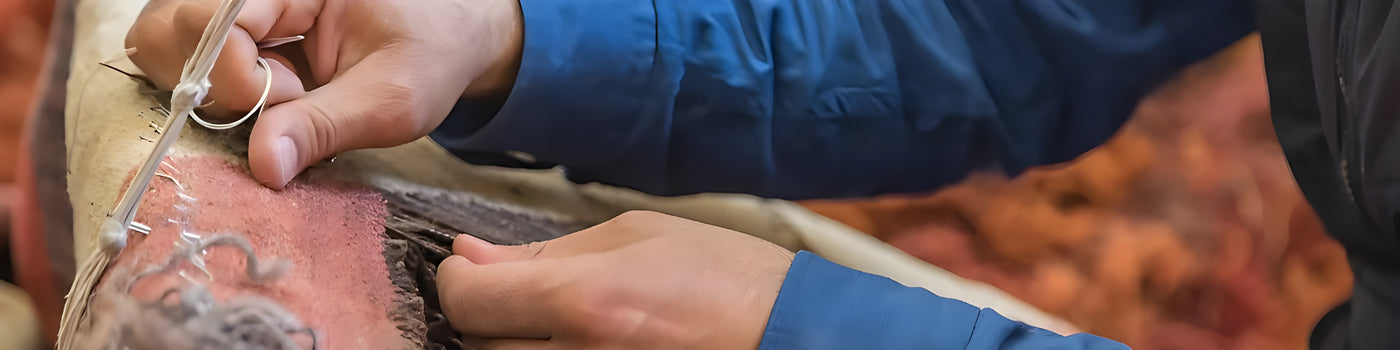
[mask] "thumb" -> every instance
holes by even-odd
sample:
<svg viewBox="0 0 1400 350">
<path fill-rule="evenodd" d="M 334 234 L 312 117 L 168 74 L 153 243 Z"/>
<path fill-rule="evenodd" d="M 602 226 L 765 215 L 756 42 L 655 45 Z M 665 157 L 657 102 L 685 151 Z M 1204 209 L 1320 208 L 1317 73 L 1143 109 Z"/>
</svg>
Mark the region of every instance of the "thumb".
<svg viewBox="0 0 1400 350">
<path fill-rule="evenodd" d="M 298 98 L 270 107 L 259 116 L 249 140 L 249 162 L 254 177 L 268 187 L 280 190 L 294 177 L 310 165 L 344 151 L 367 148 L 392 147 L 412 141 L 425 135 L 442 120 L 451 105 L 441 106 L 438 90 L 427 85 L 433 80 L 417 77 L 423 73 L 404 68 L 413 64 L 402 55 L 386 50 L 379 50 L 371 54 L 325 85 Z"/>
</svg>

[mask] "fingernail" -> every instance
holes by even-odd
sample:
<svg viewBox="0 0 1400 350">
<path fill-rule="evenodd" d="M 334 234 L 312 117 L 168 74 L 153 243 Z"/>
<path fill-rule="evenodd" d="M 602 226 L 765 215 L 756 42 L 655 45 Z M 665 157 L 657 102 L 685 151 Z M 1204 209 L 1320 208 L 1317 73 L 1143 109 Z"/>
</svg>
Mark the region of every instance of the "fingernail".
<svg viewBox="0 0 1400 350">
<path fill-rule="evenodd" d="M 287 136 L 281 136 L 277 142 L 277 153 L 279 157 L 279 166 L 280 178 L 283 185 L 289 182 L 295 176 L 298 157 L 296 146 L 291 138 Z"/>
</svg>

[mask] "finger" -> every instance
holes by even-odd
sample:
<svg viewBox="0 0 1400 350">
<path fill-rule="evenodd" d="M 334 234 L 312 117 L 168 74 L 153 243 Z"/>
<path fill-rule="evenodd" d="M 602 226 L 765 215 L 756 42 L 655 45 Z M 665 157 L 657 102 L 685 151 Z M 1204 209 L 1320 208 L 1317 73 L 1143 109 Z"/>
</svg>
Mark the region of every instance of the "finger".
<svg viewBox="0 0 1400 350">
<path fill-rule="evenodd" d="M 453 328 L 467 335 L 492 338 L 548 339 L 551 335 L 556 317 L 551 317 L 548 308 L 550 291 L 556 287 L 548 276 L 562 272 L 559 265 L 534 262 L 524 262 L 484 265 L 479 265 L 459 255 L 453 255 L 444 260 L 439 266 L 437 276 L 440 305 Z"/>
<path fill-rule="evenodd" d="M 137 49 L 128 57 L 159 89 L 170 90 L 175 84 L 186 56 L 173 32 L 174 26 L 172 22 L 178 2 L 154 0 L 145 6 L 125 38 L 125 47 Z"/>
<path fill-rule="evenodd" d="M 323 1 L 289 0 L 251 0 L 245 2 L 236 15 L 235 26 L 251 36 L 256 42 L 271 38 L 288 37 L 307 33 L 314 24 L 323 5 Z M 183 0 L 176 4 L 172 3 L 176 17 L 176 29 L 202 33 L 209 20 L 222 4 L 222 0 Z"/>
<path fill-rule="evenodd" d="M 256 103 L 264 98 L 263 93 L 267 94 L 264 106 L 269 106 L 292 100 L 306 93 L 304 86 L 288 59 L 278 53 L 261 49 L 259 56 L 265 59 L 271 72 L 271 83 L 269 87 L 267 80 L 269 76 L 260 65 L 255 64 L 252 74 L 257 76 L 256 85 L 248 96 L 240 96 L 248 91 L 241 91 L 226 82 L 231 81 L 225 74 L 234 74 L 234 67 L 221 66 L 228 52 L 223 52 L 210 77 L 211 85 L 210 96 L 215 104 L 200 109 L 200 115 L 211 122 L 224 122 L 251 112 L 257 105 Z M 250 99 L 253 104 L 247 104 Z"/>
<path fill-rule="evenodd" d="M 538 252 L 534 252 L 534 258 L 545 259 L 561 258 L 610 251 L 634 244 L 658 236 L 657 228 L 662 227 L 674 228 L 684 224 L 682 219 L 654 212 L 630 211 L 605 222 L 552 240 Z"/>
<path fill-rule="evenodd" d="M 244 6 L 245 12 L 240 12 L 239 18 L 260 18 L 256 20 L 244 20 L 264 27 L 252 27 L 258 35 L 252 34 L 241 24 L 232 28 L 209 75 L 210 87 L 209 96 L 218 108 L 206 108 L 205 114 L 223 119 L 251 110 L 262 97 L 269 77 L 257 63 L 260 52 L 255 41 L 261 38 L 276 19 L 274 11 L 281 10 L 270 5 L 281 1 L 256 1 Z M 214 13 L 207 3 L 200 2 L 188 2 L 175 12 L 175 24 L 184 57 L 192 55 L 196 45 Z M 289 70 L 275 70 L 272 79 L 273 89 L 268 95 L 267 103 L 274 104 L 293 99 L 304 92 L 299 79 Z"/>
<path fill-rule="evenodd" d="M 260 42 L 270 38 L 280 38 L 306 34 L 315 23 L 323 6 L 323 1 L 287 0 L 248 0 L 240 11 L 235 21 L 237 26 L 244 29 L 256 40 Z"/>
<path fill-rule="evenodd" d="M 453 248 L 453 253 L 464 257 L 477 264 L 484 265 L 527 260 L 539 257 L 551 241 L 536 242 L 524 245 L 496 245 L 467 234 L 460 234 L 454 239 Z"/>
<path fill-rule="evenodd" d="M 653 212 L 634 211 L 626 213 L 604 223 L 552 240 L 532 243 L 524 245 L 496 245 L 466 234 L 459 235 L 454 239 L 453 250 L 454 254 L 463 256 L 481 265 L 535 259 L 554 259 L 607 251 L 626 246 L 655 236 L 654 227 L 671 227 L 694 222 Z"/>
<path fill-rule="evenodd" d="M 571 255 L 611 250 L 653 237 L 657 235 L 656 228 L 673 226 L 673 221 L 681 219 L 654 212 L 644 211 L 630 211 L 619 215 L 605 222 L 565 236 L 558 239 L 567 243 L 565 249 L 555 249 L 555 251 L 564 251 Z"/>
<path fill-rule="evenodd" d="M 292 100 L 306 93 L 305 88 L 302 81 L 299 77 L 298 72 L 288 58 L 279 53 L 269 50 L 261 50 L 259 56 L 263 57 L 272 71 L 273 83 L 266 104 L 273 105 Z"/>
<path fill-rule="evenodd" d="M 560 342 L 551 340 L 523 339 L 488 339 L 469 337 L 463 339 L 463 344 L 465 349 L 481 350 L 542 350 L 565 349 Z"/>
<path fill-rule="evenodd" d="M 178 81 L 181 69 L 193 50 L 212 16 L 220 5 L 221 0 L 153 0 L 146 4 L 126 37 L 125 47 L 138 49 L 130 58 L 161 89 L 171 89 Z M 234 33 L 251 36 L 253 41 L 282 32 L 302 33 L 310 28 L 320 7 L 320 1 L 296 1 L 290 4 L 288 0 L 254 0 L 244 4 L 235 21 Z"/>
<path fill-rule="evenodd" d="M 376 51 L 329 83 L 298 98 L 269 108 L 259 117 L 249 141 L 249 161 L 253 176 L 268 187 L 279 189 L 308 166 L 343 151 L 367 148 L 390 147 L 409 142 L 423 136 L 441 121 L 450 105 L 443 106 L 437 101 L 429 102 L 423 97 L 431 95 L 416 70 L 403 63 L 402 58 L 388 51 Z"/>
</svg>

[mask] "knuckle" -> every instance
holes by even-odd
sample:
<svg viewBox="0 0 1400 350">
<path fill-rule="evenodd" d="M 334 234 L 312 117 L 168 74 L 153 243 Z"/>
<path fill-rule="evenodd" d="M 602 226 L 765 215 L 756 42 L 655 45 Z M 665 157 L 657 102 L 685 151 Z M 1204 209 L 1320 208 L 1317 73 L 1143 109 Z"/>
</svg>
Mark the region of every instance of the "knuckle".
<svg viewBox="0 0 1400 350">
<path fill-rule="evenodd" d="M 636 221 L 653 220 L 666 216 L 658 212 L 646 210 L 630 210 L 617 216 L 612 220 L 627 222 Z"/>
<path fill-rule="evenodd" d="M 609 236 L 609 241 L 619 244 L 636 241 L 656 234 L 656 227 L 667 224 L 666 219 L 670 221 L 671 217 L 658 212 L 641 210 L 631 210 L 618 215 L 609 220 L 597 225 L 590 229 L 579 233 L 584 234 L 601 234 Z"/>
<path fill-rule="evenodd" d="M 322 106 L 311 103 L 296 103 L 298 111 L 304 115 L 311 131 L 309 140 L 310 152 L 316 156 L 332 154 L 341 150 L 335 149 L 340 143 L 341 135 L 339 131 L 338 118 L 352 118 L 352 116 L 337 116 Z"/>
<path fill-rule="evenodd" d="M 659 212 L 642 210 L 631 210 L 623 213 L 604 223 L 600 226 L 607 227 L 613 231 L 643 233 L 648 232 L 652 232 L 656 225 L 669 224 L 677 218 Z"/>
<path fill-rule="evenodd" d="M 174 24 L 181 28 L 190 29 L 199 28 L 201 33 L 203 28 L 208 25 L 214 14 L 214 8 L 208 4 L 200 1 L 186 1 L 174 9 Z"/>
<path fill-rule="evenodd" d="M 386 126 L 385 132 L 396 138 L 417 138 L 419 133 L 426 128 L 422 120 L 427 119 L 423 117 L 424 112 L 421 107 L 424 103 L 418 103 L 421 99 L 419 92 L 407 83 L 390 81 L 382 84 L 379 90 L 381 100 L 378 113 L 373 113 L 373 117 L 381 119 L 379 124 Z"/>
<path fill-rule="evenodd" d="M 261 95 L 261 91 L 256 92 L 248 91 L 247 88 L 231 82 L 213 81 L 210 94 L 216 104 L 230 111 L 241 113 L 250 111 L 256 104 Z"/>
<path fill-rule="evenodd" d="M 353 141 L 364 147 L 390 147 L 418 138 L 419 125 L 414 120 L 418 99 L 414 90 L 406 85 L 390 81 L 383 81 L 362 88 L 353 93 L 354 105 L 346 108 L 337 108 L 347 113 L 337 118 L 350 123 L 357 123 L 353 125 L 363 132 L 359 139 Z"/>
</svg>

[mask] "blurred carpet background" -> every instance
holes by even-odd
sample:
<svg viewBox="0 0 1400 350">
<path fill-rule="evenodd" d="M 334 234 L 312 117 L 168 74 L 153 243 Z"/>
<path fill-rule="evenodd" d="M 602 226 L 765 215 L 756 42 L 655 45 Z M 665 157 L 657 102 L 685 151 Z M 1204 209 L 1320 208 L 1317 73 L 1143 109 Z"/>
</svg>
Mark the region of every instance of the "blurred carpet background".
<svg viewBox="0 0 1400 350">
<path fill-rule="evenodd" d="M 1261 49 L 1256 35 L 1190 68 L 1141 103 L 1129 122 L 1105 144 L 1072 162 L 1033 169 L 1011 179 L 997 174 L 974 174 L 963 182 L 929 194 L 900 195 L 849 201 L 815 201 L 803 203 L 810 209 L 879 238 L 908 253 L 964 277 L 989 283 L 1095 334 L 1119 340 L 1139 350 L 1191 349 L 1196 350 L 1305 350 L 1311 328 L 1325 313 L 1348 298 L 1353 280 L 1342 247 L 1328 236 L 1293 180 L 1272 129 Z"/>
</svg>

